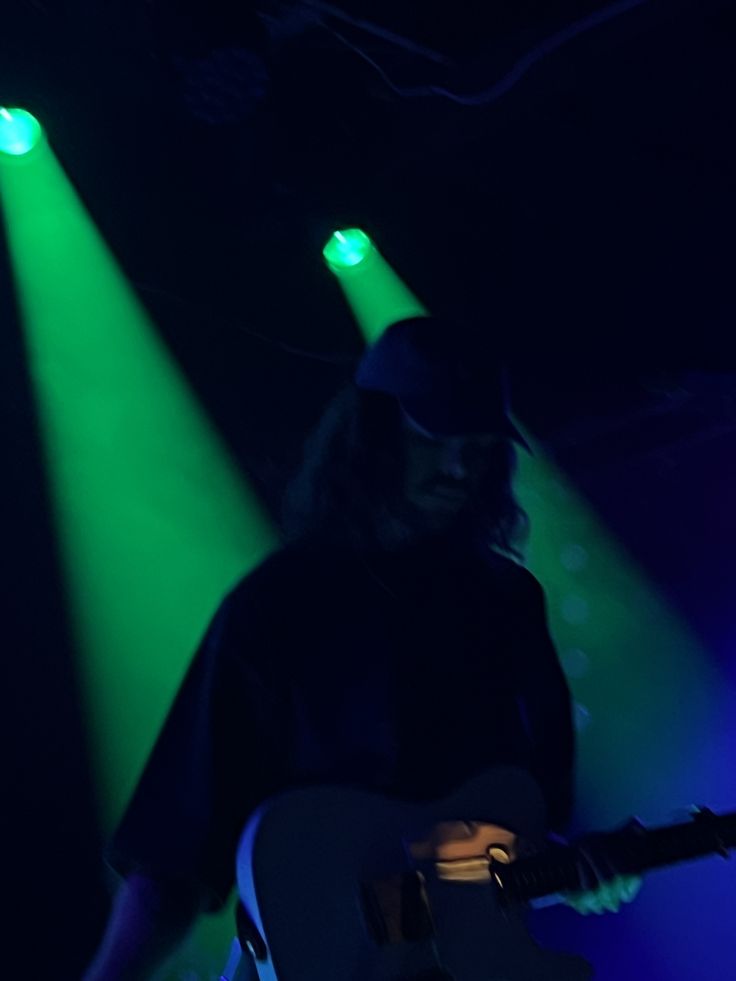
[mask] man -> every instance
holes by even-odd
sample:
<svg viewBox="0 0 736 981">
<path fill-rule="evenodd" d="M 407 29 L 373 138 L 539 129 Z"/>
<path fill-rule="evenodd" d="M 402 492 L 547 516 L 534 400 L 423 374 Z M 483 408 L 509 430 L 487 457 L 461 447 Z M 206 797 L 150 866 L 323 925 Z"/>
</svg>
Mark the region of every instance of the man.
<svg viewBox="0 0 736 981">
<path fill-rule="evenodd" d="M 302 469 L 286 497 L 285 544 L 226 596 L 194 659 L 107 857 L 123 879 L 104 940 L 85 981 L 145 980 L 182 939 L 200 912 L 221 908 L 233 885 L 237 841 L 255 806 L 281 790 L 310 783 L 355 785 L 413 801 L 442 796 L 471 776 L 496 764 L 518 765 L 533 774 L 545 796 L 549 831 L 563 831 L 573 805 L 574 741 L 569 691 L 548 632 L 542 588 L 517 559 L 527 520 L 512 494 L 514 443 L 526 445 L 508 418 L 501 372 L 454 337 L 449 324 L 420 317 L 393 325 L 361 360 L 355 379 L 331 404 L 307 446 Z M 583 912 L 613 908 L 633 894 L 632 882 L 613 881 L 568 901 Z"/>
</svg>

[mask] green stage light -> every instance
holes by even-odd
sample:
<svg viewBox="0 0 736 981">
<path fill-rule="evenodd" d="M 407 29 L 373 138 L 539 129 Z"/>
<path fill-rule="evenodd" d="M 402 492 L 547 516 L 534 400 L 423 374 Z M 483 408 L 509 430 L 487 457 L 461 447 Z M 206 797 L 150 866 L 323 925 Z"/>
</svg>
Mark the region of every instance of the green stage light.
<svg viewBox="0 0 736 981">
<path fill-rule="evenodd" d="M 335 271 L 347 269 L 354 267 L 365 261 L 374 250 L 373 244 L 368 236 L 359 229 L 346 229 L 334 232 L 329 241 L 323 250 L 323 256 L 330 267 Z"/>
<path fill-rule="evenodd" d="M 323 256 L 327 264 L 336 277 L 367 343 L 373 344 L 387 327 L 400 320 L 412 317 L 428 316 L 428 311 L 387 262 L 367 234 L 360 229 L 352 228 L 335 231 L 323 251 Z"/>
<path fill-rule="evenodd" d="M 40 435 L 45 456 L 71 632 L 76 646 L 80 706 L 90 735 L 89 759 L 96 770 L 101 833 L 106 838 L 118 820 L 205 627 L 222 596 L 277 543 L 274 529 L 152 321 L 125 278 L 45 137 L 26 157 L 0 155 L 0 233 L 13 269 Z M 232 913 L 226 903 L 219 917 L 205 917 L 165 976 L 216 978 L 232 938 Z"/>
<path fill-rule="evenodd" d="M 31 151 L 40 139 L 42 131 L 39 122 L 31 114 L 24 110 L 16 108 L 9 109 L 4 107 L 0 107 L 0 152 L 13 156 L 21 156 Z"/>
<path fill-rule="evenodd" d="M 226 591 L 273 547 L 275 537 L 266 516 L 115 260 L 48 143 L 43 139 L 21 168 L 13 156 L 0 158 L 0 206 L 14 277 L 59 543 L 70 622 L 79 656 L 79 684 L 92 739 L 91 758 L 97 769 L 101 820 L 110 828 L 119 816 L 209 617 Z M 137 711 L 131 716 L 125 707 L 135 703 Z"/>
</svg>

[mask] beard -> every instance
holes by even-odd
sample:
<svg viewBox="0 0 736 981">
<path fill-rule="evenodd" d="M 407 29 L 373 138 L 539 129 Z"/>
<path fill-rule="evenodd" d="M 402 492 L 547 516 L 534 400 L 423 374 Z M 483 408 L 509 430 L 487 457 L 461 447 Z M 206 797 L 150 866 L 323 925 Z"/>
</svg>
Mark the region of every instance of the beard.
<svg viewBox="0 0 736 981">
<path fill-rule="evenodd" d="M 471 537 L 476 524 L 475 511 L 472 501 L 467 501 L 459 510 L 425 507 L 421 506 L 410 500 L 403 499 L 392 507 L 384 509 L 376 524 L 379 546 L 391 550 L 396 550 L 418 544 L 437 536 Z"/>
</svg>

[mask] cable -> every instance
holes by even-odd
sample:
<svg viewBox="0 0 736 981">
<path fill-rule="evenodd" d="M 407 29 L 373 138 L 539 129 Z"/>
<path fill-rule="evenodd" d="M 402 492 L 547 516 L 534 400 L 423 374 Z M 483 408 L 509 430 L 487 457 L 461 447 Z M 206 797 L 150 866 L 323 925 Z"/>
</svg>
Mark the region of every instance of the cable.
<svg viewBox="0 0 736 981">
<path fill-rule="evenodd" d="M 390 89 L 403 98 L 430 97 L 441 97 L 462 105 L 475 106 L 490 104 L 508 92 L 531 68 L 534 64 L 575 38 L 631 10 L 641 6 L 650 0 L 620 0 L 574 22 L 543 40 L 520 58 L 506 75 L 488 89 L 474 95 L 461 95 L 441 87 L 430 85 L 411 88 L 401 88 L 395 85 L 384 69 L 361 49 L 332 28 L 324 25 L 332 34 L 374 68 Z"/>
<path fill-rule="evenodd" d="M 442 54 L 392 32 L 371 22 L 355 18 L 339 8 L 322 0 L 302 0 L 301 5 L 326 15 L 343 21 L 363 31 L 379 37 L 395 46 L 401 47 L 424 58 L 447 66 L 452 64 L 452 60 Z"/>
</svg>

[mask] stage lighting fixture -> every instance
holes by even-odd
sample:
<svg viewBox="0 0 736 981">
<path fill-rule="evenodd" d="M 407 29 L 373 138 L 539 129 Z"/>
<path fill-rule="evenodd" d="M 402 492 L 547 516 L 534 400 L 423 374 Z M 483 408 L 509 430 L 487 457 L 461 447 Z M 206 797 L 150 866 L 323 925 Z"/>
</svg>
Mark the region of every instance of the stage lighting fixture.
<svg viewBox="0 0 736 981">
<path fill-rule="evenodd" d="M 0 152 L 13 156 L 21 156 L 31 151 L 38 142 L 42 132 L 40 124 L 35 117 L 23 109 L 0 107 Z"/>
<path fill-rule="evenodd" d="M 323 251 L 323 255 L 328 265 L 335 271 L 345 270 L 356 266 L 365 261 L 374 250 L 373 242 L 362 230 L 353 228 L 335 231 Z"/>
</svg>

